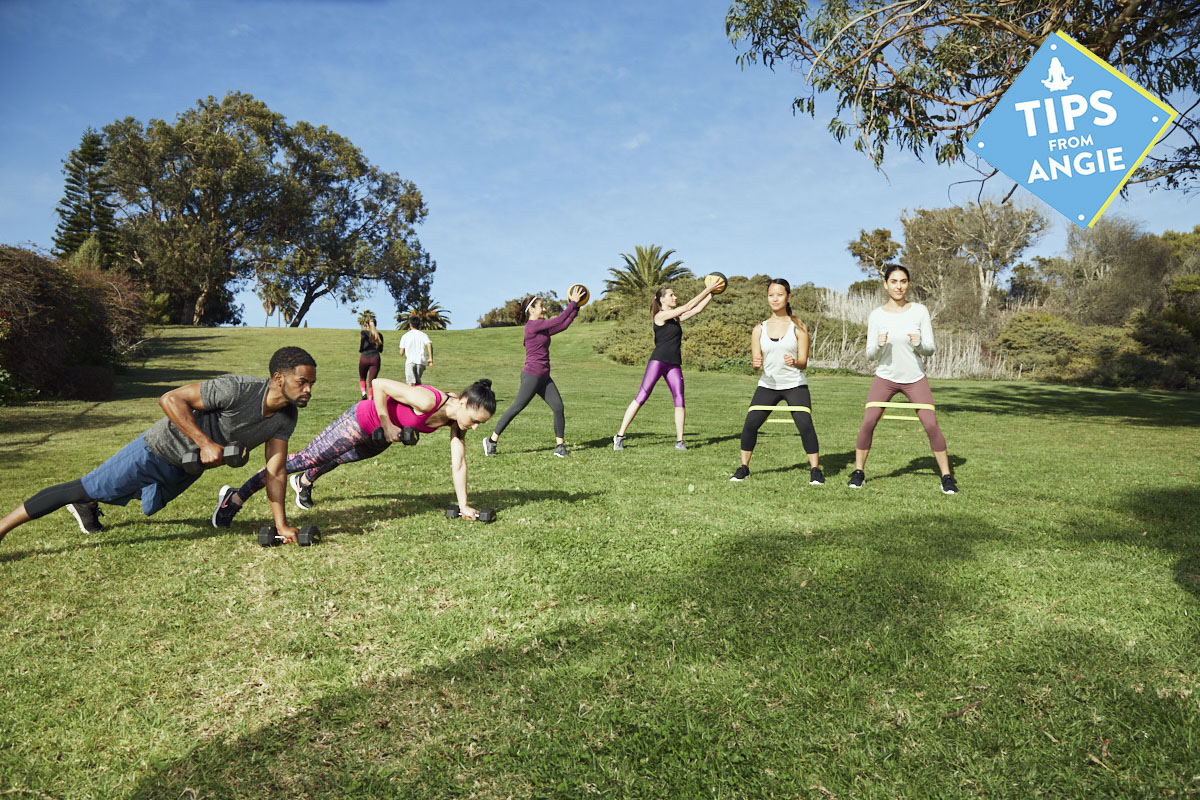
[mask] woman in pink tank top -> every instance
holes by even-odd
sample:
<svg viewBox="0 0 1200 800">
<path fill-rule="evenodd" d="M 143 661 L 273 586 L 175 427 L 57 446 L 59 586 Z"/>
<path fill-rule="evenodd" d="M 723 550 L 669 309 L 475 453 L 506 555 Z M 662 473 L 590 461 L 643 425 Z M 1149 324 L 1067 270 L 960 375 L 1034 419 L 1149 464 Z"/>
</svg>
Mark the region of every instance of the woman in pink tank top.
<svg viewBox="0 0 1200 800">
<path fill-rule="evenodd" d="M 449 427 L 452 477 L 461 517 L 474 519 L 478 513 L 468 503 L 464 434 L 486 421 L 495 413 L 496 401 L 489 379 L 481 379 L 459 393 L 448 393 L 426 385 L 413 385 L 377 377 L 372 384 L 372 397 L 356 402 L 299 452 L 288 456 L 286 467 L 297 507 L 303 510 L 313 507 L 312 488 L 316 479 L 340 465 L 377 456 L 395 442 L 415 443 L 417 439 L 404 429 L 428 434 Z M 213 519 L 214 526 L 227 528 L 241 505 L 265 485 L 265 470 L 260 470 L 236 491 L 229 486 L 222 489 Z"/>
</svg>

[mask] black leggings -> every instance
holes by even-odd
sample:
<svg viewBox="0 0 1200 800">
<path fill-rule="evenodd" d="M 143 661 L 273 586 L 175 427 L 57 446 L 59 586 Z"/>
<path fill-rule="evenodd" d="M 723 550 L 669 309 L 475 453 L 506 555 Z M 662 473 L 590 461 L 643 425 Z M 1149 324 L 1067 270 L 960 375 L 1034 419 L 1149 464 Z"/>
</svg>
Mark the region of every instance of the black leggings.
<svg viewBox="0 0 1200 800">
<path fill-rule="evenodd" d="M 24 507 L 31 519 L 37 519 L 51 512 L 70 504 L 91 502 L 83 487 L 80 479 L 72 481 L 55 485 L 42 490 L 25 502 Z"/>
<path fill-rule="evenodd" d="M 535 394 L 541 396 L 553 411 L 555 436 L 563 439 L 565 435 L 565 419 L 564 406 L 559 391 L 549 375 L 536 376 L 523 372 L 518 393 L 512 403 L 503 414 L 494 431 L 494 435 L 499 436 L 512 419 L 526 407 Z"/>
<path fill-rule="evenodd" d="M 788 406 L 803 406 L 811 409 L 810 393 L 807 385 L 779 390 L 758 386 L 750 405 L 777 405 L 782 399 Z M 757 442 L 758 431 L 770 415 L 768 411 L 753 410 L 747 413 L 741 437 L 741 450 L 746 451 L 753 451 Z M 806 454 L 815 454 L 819 452 L 818 441 L 810 412 L 792 411 L 792 418 L 800 434 Z"/>
</svg>

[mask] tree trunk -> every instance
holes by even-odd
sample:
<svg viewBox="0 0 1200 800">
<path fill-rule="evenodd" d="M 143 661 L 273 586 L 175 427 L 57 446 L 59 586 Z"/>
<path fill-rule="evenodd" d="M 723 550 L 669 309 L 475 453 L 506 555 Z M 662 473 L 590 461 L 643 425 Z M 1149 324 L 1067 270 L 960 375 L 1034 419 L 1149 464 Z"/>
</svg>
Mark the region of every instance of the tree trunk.
<svg viewBox="0 0 1200 800">
<path fill-rule="evenodd" d="M 192 325 L 195 326 L 202 324 L 212 292 L 212 288 L 210 284 L 206 282 L 203 286 L 194 304 L 193 313 Z"/>
</svg>

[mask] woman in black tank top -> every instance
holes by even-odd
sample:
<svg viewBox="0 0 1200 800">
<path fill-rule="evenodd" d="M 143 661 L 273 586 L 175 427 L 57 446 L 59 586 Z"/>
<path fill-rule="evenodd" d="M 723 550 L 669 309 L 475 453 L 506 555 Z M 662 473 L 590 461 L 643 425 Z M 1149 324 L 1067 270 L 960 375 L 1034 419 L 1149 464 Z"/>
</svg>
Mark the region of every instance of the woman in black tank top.
<svg viewBox="0 0 1200 800">
<path fill-rule="evenodd" d="M 683 438 L 685 412 L 681 357 L 682 321 L 699 313 L 708 305 L 714 292 L 723 289 L 724 281 L 708 286 L 682 306 L 677 306 L 677 299 L 673 290 L 666 286 L 658 288 L 651 308 L 655 346 L 648 363 L 638 393 L 626 410 L 619 431 L 613 438 L 614 450 L 624 450 L 623 442 L 627 429 L 660 378 L 664 378 L 671 392 L 675 407 L 676 449 L 686 450 Z"/>
</svg>

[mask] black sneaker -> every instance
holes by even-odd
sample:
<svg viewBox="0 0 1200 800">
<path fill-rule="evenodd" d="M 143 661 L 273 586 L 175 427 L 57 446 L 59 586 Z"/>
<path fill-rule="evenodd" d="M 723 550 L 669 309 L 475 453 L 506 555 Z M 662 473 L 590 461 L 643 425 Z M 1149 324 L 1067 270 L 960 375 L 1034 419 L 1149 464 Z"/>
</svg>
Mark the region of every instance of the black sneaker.
<svg viewBox="0 0 1200 800">
<path fill-rule="evenodd" d="M 564 458 L 568 457 L 569 452 L 565 446 L 565 444 L 556 444 L 554 451 L 554 455 L 559 457 Z"/>
<path fill-rule="evenodd" d="M 232 502 L 231 498 L 234 493 L 232 486 L 225 485 L 219 490 L 218 499 L 218 504 L 212 516 L 212 525 L 216 528 L 229 528 L 234 517 L 240 510 L 240 506 Z"/>
<path fill-rule="evenodd" d="M 368 399 L 368 396 L 366 392 L 362 392 L 361 395 L 361 399 L 364 400 Z"/>
<path fill-rule="evenodd" d="M 732 482 L 740 482 L 746 479 L 750 473 L 748 466 L 744 465 L 740 465 L 735 471 L 735 472 L 729 480 Z"/>
<path fill-rule="evenodd" d="M 624 443 L 625 436 L 618 434 L 613 436 L 613 451 L 619 451 L 624 449 Z"/>
<path fill-rule="evenodd" d="M 483 448 L 486 456 L 493 456 L 497 454 L 497 442 L 489 436 L 485 436 L 483 440 Z"/>
<path fill-rule="evenodd" d="M 847 485 L 851 488 L 862 488 L 865 482 L 865 472 L 857 469 L 852 472 Z"/>
<path fill-rule="evenodd" d="M 941 481 L 941 487 L 944 494 L 956 494 L 958 490 L 956 482 L 952 475 L 947 474 L 942 476 Z"/>
<path fill-rule="evenodd" d="M 104 528 L 98 518 L 104 513 L 99 508 L 97 502 L 93 501 L 88 503 L 69 504 L 65 507 L 77 521 L 82 532 L 86 534 L 102 532 Z"/>
<path fill-rule="evenodd" d="M 289 478 L 289 484 L 295 493 L 295 502 L 297 507 L 302 510 L 308 510 L 313 507 L 313 503 L 311 494 L 312 490 L 312 485 L 304 486 L 300 483 L 300 479 L 303 473 L 298 472 L 292 474 Z"/>
<path fill-rule="evenodd" d="M 824 476 L 822 470 L 818 467 L 812 467 L 810 470 L 810 485 L 823 486 L 825 482 Z"/>
</svg>

